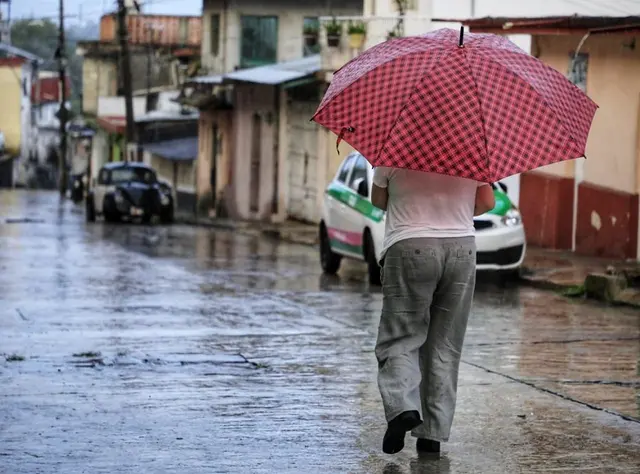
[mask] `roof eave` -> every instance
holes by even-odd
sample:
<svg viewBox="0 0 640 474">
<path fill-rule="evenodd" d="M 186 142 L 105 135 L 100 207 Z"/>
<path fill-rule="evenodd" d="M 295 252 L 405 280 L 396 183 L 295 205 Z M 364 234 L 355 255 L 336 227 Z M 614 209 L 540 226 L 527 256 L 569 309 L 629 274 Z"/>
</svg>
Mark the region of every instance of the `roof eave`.
<svg viewBox="0 0 640 474">
<path fill-rule="evenodd" d="M 490 17 L 461 20 L 461 23 L 469 28 L 471 32 L 478 33 L 509 34 L 550 35 L 583 35 L 587 33 L 594 34 L 637 34 L 640 30 L 640 17 L 635 16 L 621 17 L 587 16 L 572 16 L 542 17 L 533 18 L 521 17 Z"/>
</svg>

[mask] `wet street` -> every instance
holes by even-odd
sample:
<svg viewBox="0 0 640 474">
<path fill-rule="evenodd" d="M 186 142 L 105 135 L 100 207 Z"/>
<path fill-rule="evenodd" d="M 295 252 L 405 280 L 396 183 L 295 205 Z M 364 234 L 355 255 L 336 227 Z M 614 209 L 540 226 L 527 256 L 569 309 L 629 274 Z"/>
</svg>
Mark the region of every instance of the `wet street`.
<svg viewBox="0 0 640 474">
<path fill-rule="evenodd" d="M 385 425 L 376 382 L 376 363 L 373 350 L 381 302 L 380 288 L 368 288 L 361 264 L 349 264 L 337 279 L 321 275 L 316 248 L 271 240 L 261 235 L 175 225 L 154 227 L 84 223 L 83 207 L 60 201 L 56 193 L 5 191 L 0 192 L 0 474 L 248 473 L 636 473 L 640 472 L 640 312 L 565 299 L 550 292 L 499 284 L 489 275 L 480 275 L 460 373 L 458 407 L 451 438 L 438 459 L 419 457 L 408 435 L 406 449 L 396 456 L 383 455 L 380 447 Z"/>
</svg>

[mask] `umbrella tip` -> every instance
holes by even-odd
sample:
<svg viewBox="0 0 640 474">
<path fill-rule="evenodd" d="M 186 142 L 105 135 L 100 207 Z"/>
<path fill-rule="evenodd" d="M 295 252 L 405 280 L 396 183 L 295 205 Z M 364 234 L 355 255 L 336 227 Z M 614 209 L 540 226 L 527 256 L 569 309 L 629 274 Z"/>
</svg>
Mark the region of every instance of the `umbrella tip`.
<svg viewBox="0 0 640 474">
<path fill-rule="evenodd" d="M 464 26 L 461 26 L 460 29 L 459 43 L 459 47 L 464 47 L 464 42 L 463 44 L 464 38 Z"/>
</svg>

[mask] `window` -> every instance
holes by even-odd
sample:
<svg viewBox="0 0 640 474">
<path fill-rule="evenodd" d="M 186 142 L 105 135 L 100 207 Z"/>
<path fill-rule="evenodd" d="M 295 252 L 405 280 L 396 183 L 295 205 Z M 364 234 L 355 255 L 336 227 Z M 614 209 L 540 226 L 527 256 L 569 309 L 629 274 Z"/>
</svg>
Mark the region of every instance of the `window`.
<svg viewBox="0 0 640 474">
<path fill-rule="evenodd" d="M 220 36 L 220 14 L 212 14 L 210 17 L 210 54 L 213 56 L 219 56 Z"/>
<path fill-rule="evenodd" d="M 320 50 L 320 46 L 318 38 L 320 27 L 319 19 L 315 17 L 305 17 L 303 24 L 303 34 L 304 38 L 303 47 L 303 56 L 307 56 L 319 54 Z"/>
<path fill-rule="evenodd" d="M 240 68 L 254 67 L 274 63 L 277 61 L 278 30 L 278 19 L 274 16 L 241 16 L 241 49 Z"/>
<path fill-rule="evenodd" d="M 346 158 L 346 160 L 344 161 L 337 178 L 338 181 L 346 184 L 347 178 L 355 160 L 356 156 L 357 155 L 353 154 Z"/>
<path fill-rule="evenodd" d="M 353 190 L 357 191 L 359 183 L 363 180 L 367 183 L 367 175 L 368 167 L 367 162 L 364 157 L 358 156 L 357 160 L 354 167 L 350 180 L 349 185 Z"/>
<path fill-rule="evenodd" d="M 569 80 L 584 92 L 586 92 L 586 86 L 588 67 L 588 53 L 579 53 L 576 58 L 574 53 L 570 55 L 569 62 L 569 69 L 568 76 Z"/>
<path fill-rule="evenodd" d="M 157 182 L 157 179 L 154 172 L 148 169 L 132 167 L 130 168 L 125 167 L 112 170 L 111 180 L 113 184 L 128 182 L 137 182 L 149 184 Z"/>
</svg>

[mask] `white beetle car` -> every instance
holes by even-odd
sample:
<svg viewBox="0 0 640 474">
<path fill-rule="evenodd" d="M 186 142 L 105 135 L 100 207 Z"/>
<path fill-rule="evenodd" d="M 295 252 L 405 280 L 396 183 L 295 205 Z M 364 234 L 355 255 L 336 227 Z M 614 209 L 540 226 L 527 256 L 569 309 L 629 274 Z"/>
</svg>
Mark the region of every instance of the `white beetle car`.
<svg viewBox="0 0 640 474">
<path fill-rule="evenodd" d="M 320 252 L 322 269 L 329 274 L 335 274 L 338 270 L 343 257 L 367 261 L 369 281 L 374 284 L 380 284 L 380 273 L 378 263 L 383 242 L 385 226 L 385 213 L 373 205 L 370 200 L 373 174 L 373 168 L 361 154 L 354 152 L 346 157 L 325 192 L 325 202 L 320 228 Z M 477 263 L 477 270 L 518 270 L 524 258 L 526 249 L 526 239 L 520 213 L 505 193 L 493 187 L 497 205 L 494 209 L 473 219 L 476 231 Z"/>
</svg>

